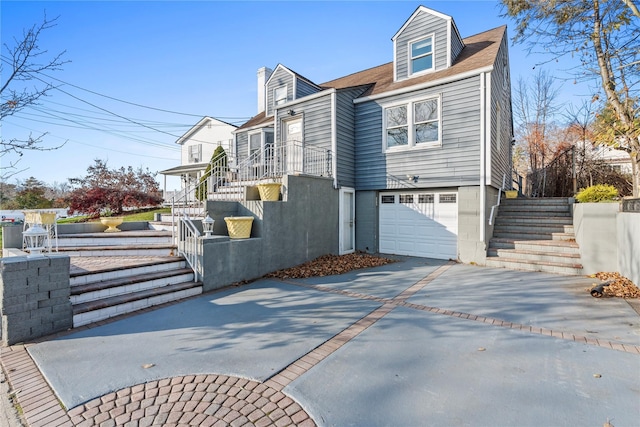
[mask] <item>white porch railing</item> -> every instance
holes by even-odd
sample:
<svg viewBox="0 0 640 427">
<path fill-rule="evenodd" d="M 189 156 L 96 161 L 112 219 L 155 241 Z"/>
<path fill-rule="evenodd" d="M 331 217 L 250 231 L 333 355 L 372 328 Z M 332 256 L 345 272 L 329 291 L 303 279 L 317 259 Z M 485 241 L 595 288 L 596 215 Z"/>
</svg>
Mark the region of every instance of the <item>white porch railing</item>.
<svg viewBox="0 0 640 427">
<path fill-rule="evenodd" d="M 178 247 L 178 251 L 185 259 L 194 273 L 194 281 L 199 281 L 202 269 L 200 260 L 202 255 L 199 250 L 200 246 L 197 239 L 201 236 L 201 234 L 187 214 L 179 218 Z"/>
</svg>

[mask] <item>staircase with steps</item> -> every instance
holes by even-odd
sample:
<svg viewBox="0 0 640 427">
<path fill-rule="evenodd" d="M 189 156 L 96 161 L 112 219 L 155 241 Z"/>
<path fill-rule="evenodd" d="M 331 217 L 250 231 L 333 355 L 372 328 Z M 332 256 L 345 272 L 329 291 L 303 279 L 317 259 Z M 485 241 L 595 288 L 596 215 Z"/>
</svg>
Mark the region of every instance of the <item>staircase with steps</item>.
<svg viewBox="0 0 640 427">
<path fill-rule="evenodd" d="M 504 199 L 501 204 L 495 222 L 493 237 L 490 241 L 486 262 L 486 266 L 508 268 L 520 270 L 540 271 L 570 275 L 582 275 L 582 269 L 578 246 L 575 240 L 572 216 L 568 198 L 517 198 L 515 199 Z"/>
<path fill-rule="evenodd" d="M 93 233 L 61 234 L 58 238 L 59 252 L 71 256 L 70 280 L 74 327 L 80 326 L 161 304 L 181 299 L 202 293 L 202 283 L 195 281 L 194 274 L 182 257 L 177 256 L 177 248 L 172 242 L 171 231 L 151 230 L 125 231 L 117 233 Z"/>
</svg>

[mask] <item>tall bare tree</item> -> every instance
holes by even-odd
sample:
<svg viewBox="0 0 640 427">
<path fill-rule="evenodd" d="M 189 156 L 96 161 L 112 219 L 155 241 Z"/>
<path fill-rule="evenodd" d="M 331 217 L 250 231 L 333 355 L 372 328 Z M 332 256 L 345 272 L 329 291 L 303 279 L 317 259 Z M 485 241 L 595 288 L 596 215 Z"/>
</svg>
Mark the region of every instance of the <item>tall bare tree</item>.
<svg viewBox="0 0 640 427">
<path fill-rule="evenodd" d="M 505 11 L 505 15 L 514 18 L 517 23 L 514 41 L 526 43 L 530 50 L 548 54 L 551 60 L 565 56 L 579 57 L 581 65 L 572 71 L 576 78 L 598 80 L 600 89 L 594 95 L 594 100 L 598 100 L 601 94 L 605 94 L 604 109 L 609 109 L 611 116 L 608 123 L 616 124 L 616 132 L 601 135 L 597 140 L 629 154 L 632 163 L 633 195 L 640 198 L 640 110 L 639 106 L 640 64 L 640 14 L 636 0 L 501 0 Z"/>
<path fill-rule="evenodd" d="M 42 49 L 40 45 L 42 34 L 55 26 L 58 18 L 48 19 L 45 14 L 41 23 L 37 24 L 23 31 L 22 38 L 14 37 L 11 44 L 3 43 L 0 64 L 0 121 L 19 112 L 24 109 L 37 104 L 40 99 L 45 96 L 55 87 L 45 81 L 40 73 L 60 70 L 62 66 L 69 61 L 63 60 L 64 50 L 60 53 L 51 55 L 46 49 Z M 1 146 L 0 157 L 13 153 L 21 156 L 25 150 L 52 150 L 60 147 L 44 147 L 42 143 L 46 133 L 36 135 L 30 134 L 23 138 L 0 139 Z M 16 162 L 0 167 L 0 179 L 5 179 L 13 174 L 17 173 Z"/>
<path fill-rule="evenodd" d="M 530 81 L 519 78 L 514 95 L 514 113 L 516 125 L 516 133 L 517 139 L 522 146 L 522 150 L 527 154 L 529 171 L 535 174 L 538 170 L 543 169 L 553 152 L 552 133 L 555 117 L 558 111 L 556 100 L 558 93 L 553 77 L 543 70 L 539 70 Z M 523 174 L 528 171 L 518 171 Z"/>
</svg>

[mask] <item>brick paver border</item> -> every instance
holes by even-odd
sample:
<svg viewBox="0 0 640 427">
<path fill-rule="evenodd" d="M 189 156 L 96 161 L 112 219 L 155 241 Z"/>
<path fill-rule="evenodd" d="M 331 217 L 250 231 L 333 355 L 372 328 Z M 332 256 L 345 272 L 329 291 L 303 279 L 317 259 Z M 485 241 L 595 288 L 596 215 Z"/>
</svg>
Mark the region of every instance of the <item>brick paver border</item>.
<svg viewBox="0 0 640 427">
<path fill-rule="evenodd" d="M 329 287 L 286 280 L 281 282 L 297 286 L 381 303 L 381 305 L 340 332 L 269 378 L 264 383 L 226 375 L 195 375 L 174 377 L 136 385 L 102 396 L 68 411 L 62 406 L 27 352 L 25 344 L 0 349 L 1 364 L 29 427 L 113 426 L 118 425 L 143 426 L 156 425 L 241 426 L 245 425 L 266 426 L 316 426 L 315 422 L 297 402 L 283 392 L 284 388 L 362 332 L 399 306 L 521 331 L 525 333 L 542 335 L 640 355 L 640 346 L 619 342 L 595 339 L 554 330 L 509 322 L 499 319 L 411 303 L 408 299 L 450 268 L 455 262 L 450 262 L 440 267 L 393 298 L 383 298 Z"/>
</svg>

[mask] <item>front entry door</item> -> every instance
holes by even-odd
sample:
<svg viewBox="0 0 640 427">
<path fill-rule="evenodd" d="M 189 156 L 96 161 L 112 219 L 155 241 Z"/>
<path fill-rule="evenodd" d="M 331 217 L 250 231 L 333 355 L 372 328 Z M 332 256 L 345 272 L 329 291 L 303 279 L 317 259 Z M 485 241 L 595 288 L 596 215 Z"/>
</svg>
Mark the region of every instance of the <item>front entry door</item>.
<svg viewBox="0 0 640 427">
<path fill-rule="evenodd" d="M 286 144 L 286 157 L 287 173 L 304 173 L 303 142 L 302 118 L 296 118 L 284 122 L 284 140 Z"/>
<path fill-rule="evenodd" d="M 339 254 L 345 254 L 355 252 L 355 204 L 354 199 L 355 191 L 351 188 L 342 188 L 340 191 L 340 206 L 339 243 L 340 241 Z"/>
</svg>

